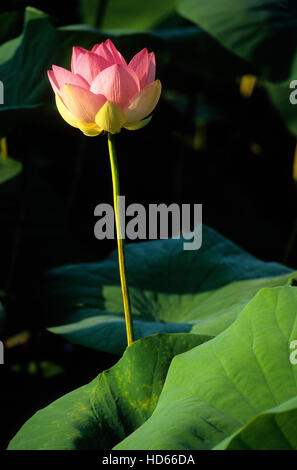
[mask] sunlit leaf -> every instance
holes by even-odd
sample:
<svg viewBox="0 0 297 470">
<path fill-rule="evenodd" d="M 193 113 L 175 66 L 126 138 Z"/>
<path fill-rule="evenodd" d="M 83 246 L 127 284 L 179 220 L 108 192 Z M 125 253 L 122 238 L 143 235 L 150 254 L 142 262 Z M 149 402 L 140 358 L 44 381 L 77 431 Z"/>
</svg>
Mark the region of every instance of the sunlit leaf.
<svg viewBox="0 0 297 470">
<path fill-rule="evenodd" d="M 156 406 L 171 361 L 174 356 L 188 350 L 209 339 L 195 335 L 178 334 L 176 335 L 156 335 L 134 343 L 126 351 L 123 357 L 115 366 L 101 374 L 90 383 L 64 396 L 42 410 L 38 411 L 21 429 L 11 442 L 9 449 L 45 450 L 78 449 L 106 449 L 110 448 L 147 420 Z"/>
<path fill-rule="evenodd" d="M 220 335 L 208 342 L 174 358 L 170 366 L 166 380 L 156 408 L 150 418 L 132 434 L 114 448 L 118 450 L 157 449 L 172 450 L 226 448 L 232 449 L 281 450 L 297 450 L 296 428 L 297 424 L 297 368 L 289 362 L 291 340 L 297 339 L 297 287 L 281 287 L 261 290 L 240 314 L 236 322 Z"/>
<path fill-rule="evenodd" d="M 134 327 L 136 339 L 158 332 L 191 332 L 213 336 L 221 332 L 231 324 L 250 299 L 263 287 L 279 286 L 288 284 L 296 277 L 296 273 L 287 268 L 276 263 L 266 263 L 256 259 L 208 227 L 203 225 L 203 237 L 202 246 L 199 250 L 185 251 L 183 245 L 184 239 L 173 239 L 127 244 L 126 251 L 128 281 L 131 299 Z M 60 267 L 51 271 L 46 278 L 39 302 L 34 296 L 33 302 L 39 312 L 50 327 L 50 331 L 62 335 L 70 341 L 87 347 L 114 353 L 120 353 L 125 349 L 126 343 L 125 325 L 119 274 L 117 251 L 101 263 L 85 263 Z"/>
</svg>

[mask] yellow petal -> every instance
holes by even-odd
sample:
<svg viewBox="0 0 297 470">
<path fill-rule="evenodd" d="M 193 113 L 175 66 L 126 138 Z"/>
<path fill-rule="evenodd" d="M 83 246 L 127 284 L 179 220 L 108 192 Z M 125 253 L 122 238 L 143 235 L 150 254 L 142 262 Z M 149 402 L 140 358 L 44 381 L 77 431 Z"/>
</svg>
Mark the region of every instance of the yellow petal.
<svg viewBox="0 0 297 470">
<path fill-rule="evenodd" d="M 124 124 L 126 125 L 122 126 L 128 130 L 136 130 L 140 129 L 144 127 L 149 123 L 152 118 L 152 116 L 149 117 L 143 120 L 137 122 L 131 123 L 126 123 Z"/>
<path fill-rule="evenodd" d="M 143 119 L 149 115 L 153 110 L 157 104 L 161 94 L 161 84 L 160 80 L 156 80 L 144 88 L 132 98 L 128 104 L 127 108 L 125 109 L 125 113 L 127 117 L 127 122 L 137 122 Z"/>
<path fill-rule="evenodd" d="M 127 119 L 123 111 L 118 106 L 111 102 L 107 101 L 98 112 L 95 117 L 95 121 L 98 126 L 104 130 L 109 132 L 113 134 L 118 133 L 123 125 L 127 120 Z"/>
<path fill-rule="evenodd" d="M 74 117 L 66 107 L 58 94 L 55 95 L 56 101 L 56 105 L 59 112 L 62 117 L 66 122 L 72 126 L 78 128 L 77 121 Z"/>
<path fill-rule="evenodd" d="M 95 123 L 88 123 L 81 121 L 76 120 L 75 118 L 64 104 L 59 95 L 56 94 L 56 102 L 57 108 L 59 112 L 65 121 L 72 126 L 76 128 L 79 128 L 85 135 L 90 136 L 96 136 L 102 132 L 103 130 Z"/>
<path fill-rule="evenodd" d="M 77 127 L 87 136 L 96 136 L 103 132 L 103 128 L 102 130 L 96 123 L 88 123 L 81 121 L 77 121 Z"/>
</svg>

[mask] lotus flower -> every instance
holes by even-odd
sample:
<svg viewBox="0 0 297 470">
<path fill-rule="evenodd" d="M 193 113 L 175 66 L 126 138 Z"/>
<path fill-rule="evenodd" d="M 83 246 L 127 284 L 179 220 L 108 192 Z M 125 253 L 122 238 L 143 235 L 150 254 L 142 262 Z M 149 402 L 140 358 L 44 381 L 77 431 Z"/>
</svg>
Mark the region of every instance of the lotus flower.
<svg viewBox="0 0 297 470">
<path fill-rule="evenodd" d="M 105 43 L 95 45 L 91 51 L 78 47 L 73 47 L 71 66 L 71 72 L 54 64 L 48 74 L 49 79 L 56 96 L 56 104 L 61 115 L 67 123 L 79 129 L 86 135 L 95 136 L 104 131 L 114 134 L 119 132 L 122 127 L 131 130 L 140 129 L 150 121 L 151 117 L 147 118 L 151 113 L 157 104 L 161 93 L 161 84 L 159 80 L 155 80 L 155 57 L 153 52 L 149 53 L 146 48 L 137 53 L 128 64 L 109 38 Z"/>
</svg>

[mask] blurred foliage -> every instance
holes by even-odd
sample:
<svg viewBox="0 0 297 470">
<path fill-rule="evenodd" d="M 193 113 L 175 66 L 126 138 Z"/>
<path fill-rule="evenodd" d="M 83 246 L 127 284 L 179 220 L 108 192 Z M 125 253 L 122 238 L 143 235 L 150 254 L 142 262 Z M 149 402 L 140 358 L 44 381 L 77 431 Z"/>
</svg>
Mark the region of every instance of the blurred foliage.
<svg viewBox="0 0 297 470">
<path fill-rule="evenodd" d="M 214 0 L 210 2 L 206 0 L 179 0 L 179 6 L 178 10 L 181 14 L 201 27 L 223 44 L 226 48 L 253 65 L 261 76 L 272 81 L 287 81 L 292 79 L 296 73 L 297 62 L 296 49 L 296 28 L 297 24 L 296 7 L 283 0 L 245 0 L 241 2 L 234 0 Z"/>
<path fill-rule="evenodd" d="M 22 170 L 22 163 L 9 157 L 7 153 L 7 148 L 6 139 L 4 136 L 0 141 L 0 184 L 14 177 L 19 174 Z"/>
<path fill-rule="evenodd" d="M 240 2 L 236 0 L 215 0 L 211 2 L 204 0 L 199 1 L 193 0 L 179 0 L 179 12 L 188 19 L 202 27 L 229 50 L 254 66 L 259 76 L 264 80 L 263 84 L 266 88 L 272 102 L 286 123 L 290 131 L 297 137 L 296 111 L 289 99 L 290 92 L 289 85 L 292 80 L 296 79 L 297 73 L 297 38 L 296 34 L 297 22 L 297 16 L 296 5 L 292 2 L 288 2 L 281 0 L 251 0 Z"/>
<path fill-rule="evenodd" d="M 79 11 L 83 22 L 95 27 L 99 27 L 106 30 L 115 29 L 125 29 L 146 30 L 153 29 L 159 26 L 165 21 L 171 20 L 172 17 L 175 16 L 175 0 L 164 0 L 161 2 L 158 0 L 152 0 L 146 3 L 135 0 L 130 0 L 126 3 L 121 0 L 79 0 Z"/>
</svg>

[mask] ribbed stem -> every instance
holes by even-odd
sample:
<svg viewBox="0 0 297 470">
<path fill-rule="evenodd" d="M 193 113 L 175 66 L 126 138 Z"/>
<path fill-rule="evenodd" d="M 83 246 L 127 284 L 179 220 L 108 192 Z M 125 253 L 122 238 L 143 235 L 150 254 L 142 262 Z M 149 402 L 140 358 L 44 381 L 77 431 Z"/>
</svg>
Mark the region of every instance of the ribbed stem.
<svg viewBox="0 0 297 470">
<path fill-rule="evenodd" d="M 115 145 L 114 135 L 108 132 L 108 146 L 111 166 L 113 190 L 114 208 L 116 227 L 118 251 L 119 264 L 121 284 L 125 317 L 126 324 L 127 338 L 128 346 L 133 343 L 133 327 L 129 294 L 126 276 L 125 251 L 124 246 L 124 241 L 122 235 L 122 225 L 121 214 L 118 210 L 118 203 L 117 199 L 120 194 L 120 188 L 118 168 Z"/>
</svg>

